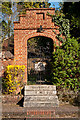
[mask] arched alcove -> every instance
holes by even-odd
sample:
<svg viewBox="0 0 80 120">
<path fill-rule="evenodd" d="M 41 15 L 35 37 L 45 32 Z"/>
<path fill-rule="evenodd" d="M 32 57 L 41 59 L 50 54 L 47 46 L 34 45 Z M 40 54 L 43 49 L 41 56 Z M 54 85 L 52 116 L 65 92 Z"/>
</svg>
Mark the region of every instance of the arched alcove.
<svg viewBox="0 0 80 120">
<path fill-rule="evenodd" d="M 42 36 L 34 36 L 36 37 L 29 38 L 27 41 L 27 73 L 28 77 L 27 80 L 28 84 L 50 84 L 50 82 L 51 76 L 50 78 L 51 70 L 51 65 L 52 55 L 54 48 L 53 50 L 54 46 L 53 41 L 51 38 Z"/>
</svg>

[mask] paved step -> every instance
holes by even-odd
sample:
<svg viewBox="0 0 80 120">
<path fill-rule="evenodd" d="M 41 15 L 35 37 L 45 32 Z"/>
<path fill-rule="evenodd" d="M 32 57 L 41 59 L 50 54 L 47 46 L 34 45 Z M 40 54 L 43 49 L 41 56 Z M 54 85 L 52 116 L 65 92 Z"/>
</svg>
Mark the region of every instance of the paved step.
<svg viewBox="0 0 80 120">
<path fill-rule="evenodd" d="M 58 96 L 57 98 L 56 91 L 56 86 L 52 85 L 27 85 L 26 87 L 25 85 L 24 94 L 24 107 L 58 107 L 59 105 Z"/>
<path fill-rule="evenodd" d="M 51 101 L 49 100 L 53 101 L 51 100 L 56 101 L 58 100 L 58 97 L 55 95 L 56 96 L 24 96 L 24 101 Z"/>
<path fill-rule="evenodd" d="M 25 91 L 28 90 L 28 91 L 31 90 L 29 91 L 34 90 L 32 91 L 37 90 L 47 90 L 52 91 L 50 90 L 56 91 L 56 86 L 52 85 L 29 85 L 25 86 Z"/>
<path fill-rule="evenodd" d="M 56 91 L 51 91 L 39 90 L 35 90 L 31 91 L 33 90 L 29 91 L 30 90 L 26 91 L 28 90 L 24 91 L 24 95 L 33 95 L 37 96 L 35 95 L 39 96 L 43 95 L 41 96 L 45 95 L 43 96 L 48 95 L 55 95 L 56 93 Z"/>
<path fill-rule="evenodd" d="M 40 107 L 58 107 L 59 105 L 58 101 L 54 102 L 55 103 L 51 102 L 53 103 L 49 102 L 24 102 L 24 107 L 37 107 L 35 106 Z"/>
</svg>

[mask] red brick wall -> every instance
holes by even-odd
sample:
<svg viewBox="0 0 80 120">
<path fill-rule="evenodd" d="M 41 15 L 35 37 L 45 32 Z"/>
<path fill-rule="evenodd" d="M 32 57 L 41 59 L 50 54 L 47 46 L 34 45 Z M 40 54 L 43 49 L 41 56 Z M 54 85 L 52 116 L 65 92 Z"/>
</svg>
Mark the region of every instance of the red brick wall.
<svg viewBox="0 0 80 120">
<path fill-rule="evenodd" d="M 51 14 L 55 14 L 55 9 L 53 8 L 29 8 L 31 9 L 26 9 L 26 14 L 24 15 L 20 15 L 20 21 L 16 22 L 14 22 L 14 58 L 15 64 L 24 65 L 26 66 L 25 73 L 26 73 L 25 76 L 25 82 L 27 82 L 27 40 L 32 37 L 38 36 L 42 36 L 51 38 L 53 40 L 53 44 L 56 40 L 56 44 L 59 45 L 59 41 L 57 39 L 55 34 L 54 33 L 52 28 L 54 27 L 56 32 L 59 33 L 59 32 L 60 31 L 56 30 L 57 26 L 56 27 L 52 21 L 52 18 L 51 17 L 46 15 L 48 11 Z M 41 24 L 44 31 L 42 32 L 37 32 L 37 28 L 41 28 L 40 27 Z"/>
</svg>

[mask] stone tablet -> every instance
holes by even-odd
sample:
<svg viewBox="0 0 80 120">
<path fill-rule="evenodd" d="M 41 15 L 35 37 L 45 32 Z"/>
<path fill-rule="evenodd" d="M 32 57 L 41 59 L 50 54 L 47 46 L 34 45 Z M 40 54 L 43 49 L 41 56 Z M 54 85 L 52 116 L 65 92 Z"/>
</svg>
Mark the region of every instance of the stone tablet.
<svg viewBox="0 0 80 120">
<path fill-rule="evenodd" d="M 35 70 L 38 71 L 44 71 L 45 69 L 45 63 L 39 62 L 35 64 Z"/>
</svg>

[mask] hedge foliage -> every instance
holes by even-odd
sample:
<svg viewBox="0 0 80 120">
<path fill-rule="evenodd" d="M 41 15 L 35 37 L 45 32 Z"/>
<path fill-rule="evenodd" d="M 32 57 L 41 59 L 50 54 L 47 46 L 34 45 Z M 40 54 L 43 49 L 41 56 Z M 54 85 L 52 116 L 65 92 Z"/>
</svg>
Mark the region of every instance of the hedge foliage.
<svg viewBox="0 0 80 120">
<path fill-rule="evenodd" d="M 53 60 L 52 64 L 53 68 L 52 73 L 52 83 L 57 85 L 58 86 L 62 88 L 67 88 L 77 91 L 75 90 L 80 90 L 80 75 L 79 77 L 80 71 L 80 60 L 79 56 L 80 52 L 79 53 L 80 48 L 78 43 L 76 39 L 72 38 L 73 39 L 69 38 L 66 40 L 67 41 L 63 43 L 61 47 L 57 47 L 56 52 L 53 52 Z"/>
</svg>

